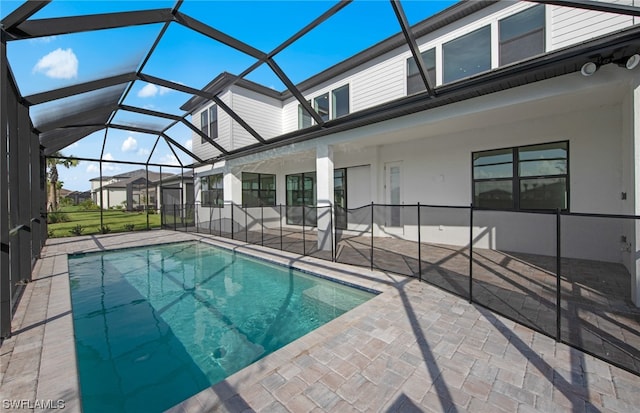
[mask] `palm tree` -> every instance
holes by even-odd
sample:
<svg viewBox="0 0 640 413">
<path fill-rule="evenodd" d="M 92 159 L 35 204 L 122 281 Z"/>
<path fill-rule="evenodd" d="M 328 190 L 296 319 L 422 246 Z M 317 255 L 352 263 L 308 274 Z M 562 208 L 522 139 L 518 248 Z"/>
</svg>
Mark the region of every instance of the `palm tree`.
<svg viewBox="0 0 640 413">
<path fill-rule="evenodd" d="M 78 165 L 78 161 L 76 159 L 62 158 L 64 156 L 60 151 L 56 151 L 49 156 L 46 161 L 48 170 L 48 182 L 49 186 L 48 197 L 48 208 L 50 211 L 54 211 L 58 209 L 58 182 L 59 178 L 57 168 L 58 165 L 62 165 L 66 168 L 74 167 Z"/>
</svg>

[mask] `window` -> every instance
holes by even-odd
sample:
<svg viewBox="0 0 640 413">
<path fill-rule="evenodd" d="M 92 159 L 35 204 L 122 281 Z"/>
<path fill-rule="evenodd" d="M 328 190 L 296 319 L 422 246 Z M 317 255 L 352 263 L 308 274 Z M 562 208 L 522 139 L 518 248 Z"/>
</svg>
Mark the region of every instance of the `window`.
<svg viewBox="0 0 640 413">
<path fill-rule="evenodd" d="M 276 176 L 271 174 L 247 173 L 242 173 L 242 203 L 245 207 L 274 206 L 276 205 Z"/>
<path fill-rule="evenodd" d="M 514 15 L 508 17 L 499 21 L 499 53 L 500 65 L 504 65 L 525 59 L 544 52 L 545 48 L 545 12 L 544 5 L 537 5 Z"/>
<path fill-rule="evenodd" d="M 217 115 L 217 106 L 215 105 L 209 108 L 209 132 L 208 136 L 213 139 L 216 139 L 218 136 Z"/>
<path fill-rule="evenodd" d="M 348 84 L 332 91 L 332 114 L 331 118 L 335 119 L 349 114 L 349 86 Z"/>
<path fill-rule="evenodd" d="M 223 187 L 223 174 L 217 174 L 204 177 L 201 178 L 201 203 L 203 207 L 222 207 L 224 198 Z"/>
<path fill-rule="evenodd" d="M 201 128 L 201 132 L 206 135 L 208 136 L 208 129 L 209 125 L 208 116 L 208 110 L 204 110 L 201 114 L 201 124 L 200 122 Z M 201 144 L 203 144 L 206 140 L 202 136 L 201 139 Z"/>
<path fill-rule="evenodd" d="M 316 207 L 317 203 L 316 176 L 315 172 L 292 174 L 286 176 L 286 202 L 287 224 L 292 225 L 303 225 L 303 205 L 309 208 L 304 211 L 304 225 L 309 226 L 315 226 L 317 221 L 317 214 Z M 337 228 L 346 228 L 346 169 L 334 169 L 334 199 L 336 222 Z"/>
<path fill-rule="evenodd" d="M 314 108 L 318 114 L 319 114 L 323 121 L 327 121 L 329 118 L 329 93 L 324 94 L 314 98 Z"/>
<path fill-rule="evenodd" d="M 303 129 L 312 126 L 312 118 L 311 116 L 300 103 L 298 106 L 298 129 Z M 308 102 L 310 106 L 311 105 L 311 101 L 309 100 Z"/>
<path fill-rule="evenodd" d="M 334 119 L 350 114 L 350 90 L 349 83 L 340 87 L 316 97 L 308 102 L 312 107 L 320 116 L 323 121 L 327 121 L 330 119 Z M 314 122 L 312 117 L 300 103 L 298 106 L 298 129 L 303 129 L 312 126 Z"/>
<path fill-rule="evenodd" d="M 304 211 L 304 225 L 309 226 L 316 226 L 317 216 L 315 209 L 316 203 L 316 176 L 315 172 L 286 175 L 286 184 L 287 224 L 294 225 L 303 225 L 303 206 L 310 207 Z"/>
<path fill-rule="evenodd" d="M 480 208 L 525 210 L 556 209 L 568 210 L 569 206 L 568 198 L 568 161 L 568 141 L 480 152 L 473 153 L 473 201 L 475 206 Z"/>
<path fill-rule="evenodd" d="M 461 37 L 443 44 L 443 79 L 444 83 L 448 83 L 486 71 L 491 68 L 491 33 L 490 26 L 485 26 Z"/>
<path fill-rule="evenodd" d="M 413 56 L 407 60 L 407 95 L 418 93 L 426 89 L 419 72 L 418 67 Z M 421 53 L 422 58 L 427 70 L 427 74 L 432 86 L 435 86 L 436 81 L 435 76 L 435 49 L 433 48 Z"/>
</svg>

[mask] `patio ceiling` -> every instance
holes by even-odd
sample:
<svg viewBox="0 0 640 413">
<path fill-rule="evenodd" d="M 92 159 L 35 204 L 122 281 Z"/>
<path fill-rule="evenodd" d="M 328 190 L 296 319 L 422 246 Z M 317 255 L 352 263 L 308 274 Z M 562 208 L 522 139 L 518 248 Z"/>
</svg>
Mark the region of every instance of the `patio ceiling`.
<svg viewBox="0 0 640 413">
<path fill-rule="evenodd" d="M 139 59 L 115 58 L 109 75 L 59 88 L 22 96 L 22 103 L 29 107 L 34 129 L 38 134 L 46 155 L 50 155 L 97 131 L 113 129 L 148 134 L 166 142 L 173 152 L 180 151 L 199 163 L 211 161 L 199 158 L 172 136 L 175 126 L 181 126 L 198 135 L 219 153 L 216 159 L 238 156 L 299 140 L 309 139 L 435 107 L 513 86 L 575 71 L 589 54 L 625 49 L 625 53 L 638 48 L 636 31 L 579 49 L 548 56 L 519 67 L 495 71 L 470 81 L 436 88 L 430 83 L 415 39 L 490 5 L 497 0 L 460 2 L 412 26 L 400 1 L 391 1 L 393 12 L 390 17 L 401 32 L 383 41 L 374 40 L 371 46 L 309 78 L 296 82 L 276 60 L 299 40 L 345 10 L 352 2 L 348 0 L 336 2 L 303 23 L 297 22 L 299 29 L 268 51 L 241 39 L 242 27 L 224 31 L 182 10 L 188 2 L 180 0 L 170 7 L 34 19 L 35 15 L 48 7 L 52 1 L 27 1 L 2 19 L 3 41 L 17 42 L 47 37 L 97 32 L 103 30 L 157 25 L 157 33 L 150 46 L 139 51 Z M 425 92 L 335 120 L 325 122 L 304 97 L 303 90 L 402 45 L 407 45 L 417 62 Z M 160 52 L 172 54 L 181 34 L 206 36 L 212 43 L 243 56 L 248 64 L 243 71 L 226 70 L 205 86 L 189 85 L 147 72 L 150 60 Z M 227 87 L 234 84 L 265 89 L 265 93 L 284 99 L 293 96 L 316 122 L 314 127 L 267 139 L 259 133 L 220 98 L 220 93 Z M 255 140 L 255 144 L 240 149 L 224 147 L 201 132 L 187 119 L 191 111 L 204 101 L 213 101 Z M 169 110 L 158 110 L 129 103 L 135 82 L 150 84 L 162 90 L 172 90 L 191 97 L 186 103 Z M 640 7 L 594 1 L 554 0 L 533 0 L 543 3 L 640 16 Z M 280 92 L 251 82 L 252 74 L 262 70 L 270 71 L 271 77 L 285 88 Z M 159 1 L 144 3 L 150 5 L 167 3 Z M 126 117 L 135 120 L 123 122 L 120 118 Z M 16 82 L 19 89 L 24 85 Z"/>
</svg>

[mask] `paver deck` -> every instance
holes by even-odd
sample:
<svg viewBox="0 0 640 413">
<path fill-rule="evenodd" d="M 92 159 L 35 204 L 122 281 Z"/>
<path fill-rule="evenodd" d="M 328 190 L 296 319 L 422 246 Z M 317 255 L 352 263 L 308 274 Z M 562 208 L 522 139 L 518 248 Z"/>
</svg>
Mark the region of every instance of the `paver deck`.
<svg viewBox="0 0 640 413">
<path fill-rule="evenodd" d="M 66 254 L 182 240 L 199 239 L 347 281 L 382 291 L 375 298 L 264 358 L 173 408 L 173 412 L 192 411 L 288 411 L 297 412 L 320 411 L 445 411 L 449 412 L 482 411 L 527 412 L 531 411 L 616 412 L 634 411 L 640 403 L 640 378 L 632 374 L 570 347 L 428 284 L 390 273 L 340 264 L 205 235 L 167 231 L 152 231 L 138 233 L 102 235 L 50 240 L 34 270 L 34 281 L 27 285 L 14 317 L 13 336 L 2 343 L 1 398 L 5 400 L 64 400 L 66 411 L 80 411 L 71 318 Z"/>
</svg>

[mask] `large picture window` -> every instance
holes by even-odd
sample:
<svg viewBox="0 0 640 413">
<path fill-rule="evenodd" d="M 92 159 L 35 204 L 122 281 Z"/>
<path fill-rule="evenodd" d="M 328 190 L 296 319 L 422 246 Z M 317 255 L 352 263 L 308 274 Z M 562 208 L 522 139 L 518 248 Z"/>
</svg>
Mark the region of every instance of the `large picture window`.
<svg viewBox="0 0 640 413">
<path fill-rule="evenodd" d="M 224 198 L 223 187 L 223 174 L 217 174 L 204 177 L 201 178 L 201 203 L 203 207 L 222 207 Z"/>
<path fill-rule="evenodd" d="M 332 111 L 331 118 L 333 119 L 341 117 L 349 114 L 349 86 L 348 84 L 332 91 Z"/>
<path fill-rule="evenodd" d="M 515 62 L 543 53 L 545 50 L 545 10 L 544 5 L 537 5 L 518 13 L 510 16 L 499 21 L 499 55 L 500 65 L 504 65 Z"/>
<path fill-rule="evenodd" d="M 292 225 L 302 225 L 304 220 L 304 226 L 315 226 L 317 221 L 317 213 L 316 209 L 317 201 L 316 172 L 308 172 L 286 175 L 286 202 L 287 224 Z M 335 224 L 337 228 L 346 228 L 346 169 L 334 169 L 334 190 Z"/>
<path fill-rule="evenodd" d="M 407 60 L 407 95 L 411 95 L 426 90 L 424 83 L 420 75 L 415 59 L 412 57 Z M 435 49 L 433 48 L 420 53 L 427 70 L 427 75 L 433 87 L 436 83 L 435 60 Z"/>
<path fill-rule="evenodd" d="M 271 174 L 247 173 L 242 173 L 242 203 L 245 207 L 276 206 L 276 176 Z"/>
<path fill-rule="evenodd" d="M 443 44 L 443 79 L 444 83 L 448 83 L 486 71 L 490 70 L 491 66 L 491 31 L 490 26 L 486 26 L 453 40 Z"/>
<path fill-rule="evenodd" d="M 473 205 L 480 208 L 497 209 L 530 210 L 553 210 L 558 209 L 569 210 L 569 168 L 568 141 L 478 152 L 473 154 Z"/>
</svg>

